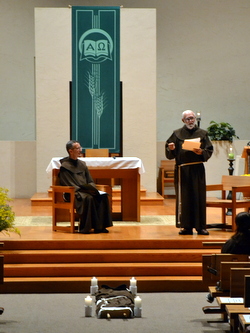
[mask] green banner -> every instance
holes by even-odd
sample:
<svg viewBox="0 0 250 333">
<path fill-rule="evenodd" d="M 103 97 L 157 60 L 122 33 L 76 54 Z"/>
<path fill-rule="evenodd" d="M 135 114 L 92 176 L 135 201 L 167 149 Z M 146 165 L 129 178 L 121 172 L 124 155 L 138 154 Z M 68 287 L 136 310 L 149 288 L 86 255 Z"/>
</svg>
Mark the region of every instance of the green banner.
<svg viewBox="0 0 250 333">
<path fill-rule="evenodd" d="M 120 7 L 84 7 L 72 6 L 72 114 L 71 119 L 72 139 L 79 141 L 83 148 L 109 148 L 110 152 L 119 153 L 121 149 L 120 145 L 121 141 L 120 72 Z"/>
</svg>

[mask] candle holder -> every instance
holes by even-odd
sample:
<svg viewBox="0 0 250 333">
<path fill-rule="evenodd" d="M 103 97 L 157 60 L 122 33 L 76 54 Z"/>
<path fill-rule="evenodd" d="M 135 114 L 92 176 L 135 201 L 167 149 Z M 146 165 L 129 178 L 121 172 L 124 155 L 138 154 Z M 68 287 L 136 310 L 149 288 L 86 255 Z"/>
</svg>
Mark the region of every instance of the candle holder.
<svg viewBox="0 0 250 333">
<path fill-rule="evenodd" d="M 129 289 L 133 295 L 136 295 L 137 293 L 137 282 L 135 278 L 133 276 L 130 280 L 130 285 Z"/>
<path fill-rule="evenodd" d="M 85 305 L 85 317 L 92 317 L 92 306 L 90 305 Z"/>
<path fill-rule="evenodd" d="M 140 307 L 134 307 L 134 317 L 141 317 L 142 315 L 142 308 Z"/>
<path fill-rule="evenodd" d="M 134 316 L 137 317 L 141 317 L 142 311 L 141 305 L 142 303 L 141 298 L 138 296 L 136 296 L 134 300 Z"/>
<path fill-rule="evenodd" d="M 136 295 L 137 293 L 137 286 L 132 286 L 130 285 L 129 289 L 133 295 Z"/>
<path fill-rule="evenodd" d="M 196 118 L 197 122 L 197 126 L 200 127 L 201 115 L 198 111 L 197 113 L 197 117 Z"/>
<path fill-rule="evenodd" d="M 229 175 L 233 175 L 234 169 L 233 164 L 235 160 L 236 159 L 231 159 L 229 158 L 227 159 L 229 163 L 229 169 L 228 167 Z"/>
<path fill-rule="evenodd" d="M 92 315 L 92 300 L 91 296 L 87 296 L 85 299 L 85 317 L 91 317 Z"/>
<path fill-rule="evenodd" d="M 228 158 L 229 165 L 228 172 L 229 170 L 229 175 L 233 175 L 234 169 L 233 164 L 235 160 L 234 158 Z M 232 214 L 232 209 L 230 208 L 228 208 L 226 214 L 227 216 L 231 216 Z M 232 198 L 232 191 L 229 191 L 227 197 L 228 200 L 231 200 Z M 234 154 L 233 155 L 234 157 Z"/>
<path fill-rule="evenodd" d="M 98 285 L 94 286 L 90 286 L 90 293 L 91 295 L 95 295 L 98 291 Z"/>
<path fill-rule="evenodd" d="M 98 282 L 97 278 L 93 277 L 91 280 L 90 293 L 91 295 L 95 295 L 98 291 L 99 287 L 98 289 Z"/>
</svg>

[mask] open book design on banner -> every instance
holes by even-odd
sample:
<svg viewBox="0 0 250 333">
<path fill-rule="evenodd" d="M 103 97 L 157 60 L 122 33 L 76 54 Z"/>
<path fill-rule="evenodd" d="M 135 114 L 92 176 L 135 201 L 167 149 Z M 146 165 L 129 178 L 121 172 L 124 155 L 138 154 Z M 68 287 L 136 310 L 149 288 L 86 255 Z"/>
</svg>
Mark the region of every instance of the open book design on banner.
<svg viewBox="0 0 250 333">
<path fill-rule="evenodd" d="M 110 40 L 110 41 L 102 39 L 101 39 L 97 41 L 86 39 L 82 41 L 80 39 L 79 47 L 81 50 L 81 55 L 80 60 L 84 60 L 85 59 L 91 62 L 101 62 L 106 60 L 108 59 L 112 60 L 111 55 L 113 47 L 112 48 L 113 43 L 111 39 Z M 101 29 L 98 29 L 100 34 L 101 33 Z M 91 31 L 94 30 L 93 28 Z"/>
<path fill-rule="evenodd" d="M 200 142 L 200 138 L 196 138 L 194 139 L 190 139 L 184 140 L 183 144 L 182 145 L 182 149 L 189 150 L 193 151 L 193 149 L 197 149 L 200 148 L 201 143 Z"/>
<path fill-rule="evenodd" d="M 77 7 L 72 6 L 72 28 L 73 53 L 72 100 L 72 138 L 81 142 L 83 149 L 90 148 L 108 148 L 110 152 L 120 152 L 120 139 L 119 135 L 120 123 L 120 89 L 119 60 L 119 7 Z"/>
</svg>

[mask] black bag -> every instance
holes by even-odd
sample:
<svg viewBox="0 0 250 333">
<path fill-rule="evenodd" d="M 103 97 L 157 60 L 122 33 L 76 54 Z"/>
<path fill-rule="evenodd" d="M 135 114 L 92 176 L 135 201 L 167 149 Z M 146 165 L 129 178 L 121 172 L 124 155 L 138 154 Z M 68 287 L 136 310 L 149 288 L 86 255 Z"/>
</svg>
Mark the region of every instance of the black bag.
<svg viewBox="0 0 250 333">
<path fill-rule="evenodd" d="M 98 318 L 129 318 L 133 317 L 134 305 L 134 295 L 127 289 L 126 285 L 122 285 L 116 288 L 112 288 L 103 284 L 95 296 L 96 298 L 96 313 Z"/>
</svg>

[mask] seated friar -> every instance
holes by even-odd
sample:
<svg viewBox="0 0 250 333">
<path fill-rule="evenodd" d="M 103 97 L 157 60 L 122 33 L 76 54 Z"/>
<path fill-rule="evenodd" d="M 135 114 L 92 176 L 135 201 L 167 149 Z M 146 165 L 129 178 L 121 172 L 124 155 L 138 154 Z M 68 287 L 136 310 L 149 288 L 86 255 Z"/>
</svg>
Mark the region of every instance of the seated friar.
<svg viewBox="0 0 250 333">
<path fill-rule="evenodd" d="M 59 175 L 60 185 L 67 186 L 73 186 L 75 189 L 75 206 L 77 214 L 80 216 L 80 220 L 79 233 L 89 234 L 93 228 L 95 233 L 108 233 L 107 228 L 113 226 L 112 220 L 108 197 L 107 193 L 100 193 L 97 189 L 85 162 L 78 159 L 79 156 L 82 149 L 78 141 L 71 140 L 66 143 L 66 149 L 69 155 L 66 157 L 60 160 L 61 165 Z"/>
</svg>

